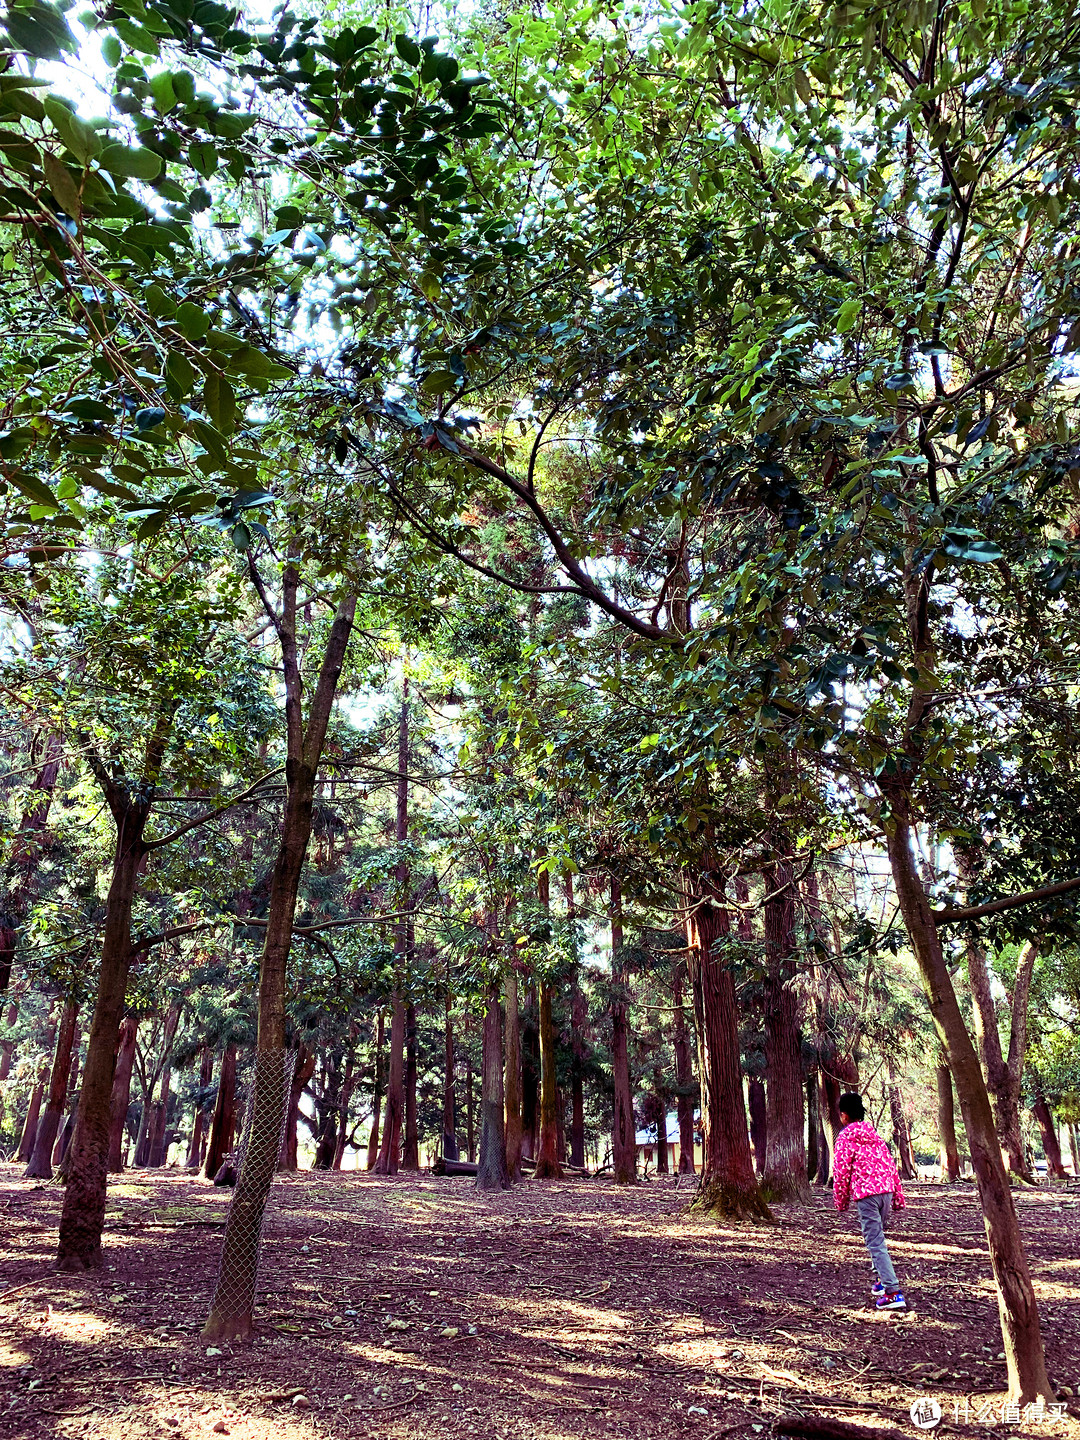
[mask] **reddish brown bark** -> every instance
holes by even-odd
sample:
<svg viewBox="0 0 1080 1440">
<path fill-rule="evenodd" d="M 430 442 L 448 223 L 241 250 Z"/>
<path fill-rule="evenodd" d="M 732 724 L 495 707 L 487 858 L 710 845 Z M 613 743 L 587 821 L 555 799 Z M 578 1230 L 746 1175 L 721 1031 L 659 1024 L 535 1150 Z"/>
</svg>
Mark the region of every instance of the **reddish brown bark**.
<svg viewBox="0 0 1080 1440">
<path fill-rule="evenodd" d="M 767 1125 L 764 1187 L 771 1200 L 808 1202 L 809 1198 L 804 1127 L 805 1121 L 802 1061 L 797 998 L 794 989 L 794 880 L 791 860 L 785 857 L 765 869 L 764 935 L 767 967 L 764 982 L 764 1030 L 765 1036 Z"/>
<path fill-rule="evenodd" d="M 34 893 L 37 870 L 46 841 L 48 816 L 61 762 L 62 745 L 59 735 L 48 735 L 44 745 L 43 763 L 35 776 L 31 799 L 13 839 L 2 888 L 4 898 L 0 916 L 0 996 L 6 994 L 10 980 L 19 930 L 25 922 Z"/>
<path fill-rule="evenodd" d="M 459 1150 L 456 1127 L 455 1082 L 455 1057 L 452 1012 L 452 996 L 448 985 L 445 1001 L 444 1040 L 444 1072 L 441 1149 L 444 1157 L 451 1160 L 459 1160 Z M 515 990 L 515 1012 L 516 1016 L 516 994 Z M 510 1032 L 508 1028 L 508 1045 Z"/>
<path fill-rule="evenodd" d="M 338 1114 L 337 1141 L 333 1155 L 332 1168 L 335 1172 L 341 1170 L 345 1151 L 349 1136 L 348 1119 L 350 1105 L 359 1074 L 355 1069 L 353 1055 L 347 1056 Z"/>
<path fill-rule="evenodd" d="M 219 1075 L 218 1088 L 211 1120 L 204 1171 L 206 1178 L 213 1179 L 220 1169 L 225 1156 L 233 1147 L 235 1136 L 236 1110 L 235 1106 L 236 1046 L 230 1042 L 223 1052 Z"/>
<path fill-rule="evenodd" d="M 740 1065 L 739 1017 L 733 976 L 722 954 L 722 939 L 731 931 L 720 878 L 709 872 L 687 879 L 687 928 L 701 1084 L 701 1107 L 704 1138 L 702 1173 L 696 1205 L 709 1214 L 771 1220 L 771 1214 L 760 1190 L 752 1161 Z"/>
<path fill-rule="evenodd" d="M 15 1047 L 14 1039 L 9 1038 L 0 1042 L 0 1082 L 7 1080 L 9 1076 Z M 6 1026 L 9 1031 L 14 1027 L 18 1017 L 18 1002 L 13 999 L 8 1005 L 5 1020 Z"/>
<path fill-rule="evenodd" d="M 584 1086 L 586 1055 L 585 1046 L 585 1028 L 587 1021 L 587 1001 L 575 972 L 571 1001 L 571 1036 L 572 1058 L 571 1088 L 570 1162 L 574 1167 L 583 1168 L 585 1164 L 585 1135 Z"/>
<path fill-rule="evenodd" d="M 1035 1095 L 1033 1110 L 1039 1127 L 1047 1164 L 1048 1178 L 1065 1178 L 1066 1172 L 1063 1164 L 1057 1131 L 1053 1116 L 1042 1088 L 1041 1080 L 1036 1072 L 1034 1077 Z"/>
<path fill-rule="evenodd" d="M 935 1068 L 940 1167 L 943 1182 L 952 1184 L 960 1180 L 960 1164 L 955 1123 L 955 1111 L 952 1078 L 946 1054 L 942 1050 Z"/>
<path fill-rule="evenodd" d="M 201 1166 L 208 1108 L 205 1103 L 196 1103 L 185 1168 L 197 1171 Z M 203 1091 L 207 1090 L 212 1081 L 213 1071 L 213 1053 L 208 1045 L 202 1045 L 201 1050 L 199 1081 L 199 1088 Z"/>
<path fill-rule="evenodd" d="M 408 923 L 403 918 L 395 926 L 394 950 L 395 958 L 395 986 L 392 1005 L 389 1066 L 385 1116 L 379 1154 L 374 1170 L 378 1175 L 396 1174 L 400 1165 L 405 1102 L 405 1055 L 406 1007 L 403 993 L 408 956 Z M 409 683 L 404 678 L 399 723 L 395 837 L 399 844 L 408 840 Z M 400 907 L 404 908 L 409 877 L 408 866 L 402 861 L 397 868 Z"/>
<path fill-rule="evenodd" d="M 182 1010 L 182 1002 L 173 1001 L 166 1016 L 164 1025 L 160 1066 L 160 1090 L 158 1100 L 154 1102 L 151 1120 L 147 1165 L 152 1168 L 159 1168 L 166 1162 L 168 1147 L 166 1140 L 168 1123 L 168 1112 L 171 1096 L 171 1053 Z"/>
<path fill-rule="evenodd" d="M 110 1100 L 110 1125 L 108 1159 L 108 1171 L 119 1174 L 123 1168 L 123 1145 L 130 1099 L 130 1087 L 137 1045 L 138 1021 L 129 1015 L 122 1022 L 119 1029 L 113 1084 Z"/>
<path fill-rule="evenodd" d="M 316 1053 L 301 1041 L 298 1047 L 290 1090 L 284 1135 L 278 1162 L 279 1171 L 296 1172 L 298 1165 L 298 1125 L 301 1099 L 305 1088 L 311 1080 L 315 1070 Z"/>
<path fill-rule="evenodd" d="M 628 974 L 624 954 L 622 898 L 620 885 L 613 877 L 611 881 L 612 1013 L 612 1066 L 614 1087 L 612 1148 L 614 1177 L 617 1184 L 631 1184 L 637 1181 L 636 1131 L 628 1047 Z"/>
<path fill-rule="evenodd" d="M 540 1056 L 537 1001 L 535 989 L 529 988 L 526 994 L 525 1012 L 521 1024 L 521 1092 L 522 1114 L 522 1158 L 535 1159 L 538 1147 L 539 1131 L 539 1098 L 541 1063 Z"/>
<path fill-rule="evenodd" d="M 506 1160 L 504 1113 L 502 1020 L 499 986 L 492 981 L 488 987 L 482 1042 L 481 1136 L 476 1183 L 480 1190 L 499 1190 L 509 1188 L 511 1183 Z"/>
<path fill-rule="evenodd" d="M 56 1045 L 50 1073 L 47 1103 L 36 1128 L 33 1149 L 23 1175 L 27 1178 L 51 1179 L 53 1173 L 52 1153 L 66 1104 L 73 1049 L 76 1034 L 77 1004 L 73 999 L 68 999 L 63 1006 L 57 1031 Z"/>
<path fill-rule="evenodd" d="M 506 1162 L 511 1181 L 520 1181 L 523 1125 L 521 1110 L 521 1058 L 520 1025 L 518 1009 L 518 977 L 511 963 L 505 982 L 505 1063 L 504 1086 Z"/>
<path fill-rule="evenodd" d="M 888 1076 L 888 1096 L 893 1139 L 898 1155 L 898 1167 L 902 1179 L 911 1180 L 915 1178 L 915 1165 L 907 1122 L 904 1114 L 901 1094 L 895 1073 L 895 1066 L 890 1057 L 886 1063 L 886 1072 Z"/>
<path fill-rule="evenodd" d="M 676 1078 L 676 1099 L 680 1150 L 678 1168 L 679 1173 L 695 1173 L 693 1067 L 689 1030 L 685 1010 L 685 990 L 688 976 L 686 957 L 681 955 L 676 957 L 672 968 L 673 1036 Z"/>
<path fill-rule="evenodd" d="M 383 1086 L 383 1053 L 385 1018 L 385 1011 L 380 1007 L 377 1019 L 377 1032 L 374 1063 L 372 1109 L 372 1121 L 367 1148 L 366 1169 L 370 1172 L 374 1171 L 379 1152 Z"/>
<path fill-rule="evenodd" d="M 751 1077 L 748 1082 L 749 1126 L 754 1155 L 756 1173 L 759 1177 L 764 1175 L 768 1127 L 765 1082 L 758 1077 Z"/>
<path fill-rule="evenodd" d="M 403 1171 L 414 1172 L 419 1170 L 419 1148 L 417 1098 L 418 1055 L 417 1034 L 417 1017 L 414 1003 L 410 1001 L 406 1006 L 405 1023 L 404 1117 L 403 1142 L 401 1166 Z"/>
</svg>

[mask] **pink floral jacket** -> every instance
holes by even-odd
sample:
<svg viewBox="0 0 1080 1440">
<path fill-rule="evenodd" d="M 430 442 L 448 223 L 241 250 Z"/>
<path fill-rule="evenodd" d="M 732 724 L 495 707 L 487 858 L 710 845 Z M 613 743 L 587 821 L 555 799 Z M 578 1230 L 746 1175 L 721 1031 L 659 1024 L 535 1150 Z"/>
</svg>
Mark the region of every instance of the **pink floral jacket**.
<svg viewBox="0 0 1080 1440">
<path fill-rule="evenodd" d="M 857 1201 L 872 1195 L 892 1193 L 895 1208 L 903 1208 L 906 1203 L 896 1165 L 885 1142 L 868 1122 L 858 1121 L 845 1125 L 837 1138 L 833 1161 L 834 1201 L 837 1211 L 845 1211 L 852 1200 Z"/>
</svg>

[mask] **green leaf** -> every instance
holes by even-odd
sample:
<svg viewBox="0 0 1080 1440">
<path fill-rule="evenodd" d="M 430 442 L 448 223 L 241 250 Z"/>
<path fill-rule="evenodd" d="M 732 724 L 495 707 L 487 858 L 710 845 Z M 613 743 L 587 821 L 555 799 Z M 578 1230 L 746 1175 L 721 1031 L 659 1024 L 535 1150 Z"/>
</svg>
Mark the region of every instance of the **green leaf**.
<svg viewBox="0 0 1080 1440">
<path fill-rule="evenodd" d="M 166 373 L 169 380 L 176 390 L 178 397 L 181 398 L 190 392 L 195 382 L 195 371 L 191 363 L 183 353 L 178 351 L 169 351 L 166 363 Z"/>
<path fill-rule="evenodd" d="M 202 339 L 206 334 L 210 326 L 210 319 L 203 308 L 189 301 L 182 302 L 176 312 L 176 319 L 186 338 L 194 343 Z"/>
<path fill-rule="evenodd" d="M 274 362 L 257 348 L 250 346 L 243 346 L 229 356 L 229 369 L 254 378 L 277 379 L 286 379 L 291 377 L 292 373 L 289 369 Z"/>
<path fill-rule="evenodd" d="M 114 142 L 104 146 L 99 157 L 101 165 L 112 174 L 122 177 L 150 181 L 158 177 L 162 168 L 162 161 L 158 155 L 145 148 L 131 149 L 119 143 Z"/>
<path fill-rule="evenodd" d="M 234 546 L 241 551 L 247 551 L 250 547 L 251 533 L 246 523 L 240 522 L 233 527 L 230 533 L 230 538 Z"/>
<path fill-rule="evenodd" d="M 93 128 L 77 116 L 56 97 L 48 96 L 44 102 L 45 112 L 67 147 L 83 165 L 100 152 L 102 145 L 101 138 Z"/>
<path fill-rule="evenodd" d="M 421 383 L 421 387 L 425 392 L 433 394 L 441 394 L 453 390 L 458 382 L 453 373 L 447 370 L 435 370 L 425 376 Z"/>
<path fill-rule="evenodd" d="M 122 57 L 122 47 L 116 35 L 106 35 L 103 40 L 101 46 L 102 57 L 106 64 L 112 68 L 118 67 Z"/>
<path fill-rule="evenodd" d="M 225 435 L 230 434 L 234 428 L 235 410 L 235 395 L 231 385 L 225 376 L 216 371 L 212 371 L 207 374 L 203 389 L 203 398 L 206 411 L 218 431 Z"/>
<path fill-rule="evenodd" d="M 68 167 L 48 151 L 43 154 L 43 169 L 50 191 L 63 211 L 73 219 L 78 220 L 81 213 L 81 204 L 78 186 Z"/>
<path fill-rule="evenodd" d="M 60 502 L 50 488 L 29 472 L 17 468 L 10 471 L 6 478 L 13 484 L 32 502 L 55 509 L 59 508 Z"/>
<path fill-rule="evenodd" d="M 427 299 L 433 302 L 438 300 L 442 293 L 441 285 L 438 276 L 430 271 L 425 271 L 420 275 L 419 282 L 421 290 Z"/>
<path fill-rule="evenodd" d="M 217 148 L 210 142 L 200 142 L 190 146 L 188 152 L 188 161 L 196 172 L 204 179 L 210 179 L 217 170 L 219 165 L 219 158 Z"/>
<path fill-rule="evenodd" d="M 59 59 L 63 51 L 76 52 L 77 43 L 63 16 L 51 6 L 36 0 L 28 6 L 8 9 L 3 23 L 15 49 L 24 51 L 40 59 Z"/>
<path fill-rule="evenodd" d="M 137 541 L 148 539 L 158 533 L 164 526 L 168 518 L 168 512 L 163 509 L 154 512 L 144 518 L 137 529 L 135 537 Z"/>
<path fill-rule="evenodd" d="M 166 70 L 151 76 L 149 83 L 156 107 L 160 113 L 166 114 L 176 107 L 178 102 L 171 76 Z"/>
<path fill-rule="evenodd" d="M 944 532 L 942 539 L 942 550 L 953 559 L 983 563 L 992 563 L 1003 558 L 1003 551 L 993 542 L 988 540 L 977 531 L 964 529 L 954 529 Z"/>
<path fill-rule="evenodd" d="M 419 45 L 405 34 L 397 34 L 394 39 L 394 44 L 397 54 L 410 65 L 415 66 L 421 62 L 422 54 Z"/>
<path fill-rule="evenodd" d="M 38 437 L 36 431 L 30 427 L 20 427 L 15 429 L 0 432 L 0 458 L 7 460 L 15 459 L 31 446 Z"/>
</svg>

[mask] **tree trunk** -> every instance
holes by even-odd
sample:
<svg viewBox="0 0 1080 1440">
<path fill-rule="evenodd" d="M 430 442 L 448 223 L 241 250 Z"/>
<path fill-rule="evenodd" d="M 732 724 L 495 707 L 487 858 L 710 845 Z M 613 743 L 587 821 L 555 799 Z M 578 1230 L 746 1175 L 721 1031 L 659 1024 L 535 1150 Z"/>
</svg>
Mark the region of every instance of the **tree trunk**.
<svg viewBox="0 0 1080 1440">
<path fill-rule="evenodd" d="M 772 1221 L 772 1216 L 760 1190 L 752 1161 L 741 1073 L 738 1010 L 733 975 L 721 952 L 720 940 L 730 932 L 729 915 L 723 904 L 723 887 L 716 876 L 707 871 L 687 886 L 687 932 L 697 1034 L 704 1144 L 702 1173 L 695 1205 L 709 1214 Z"/>
<path fill-rule="evenodd" d="M 1070 1122 L 1067 1126 L 1067 1130 L 1072 1164 L 1072 1172 L 1074 1177 L 1080 1177 L 1080 1146 L 1077 1139 L 1077 1127 Z"/>
<path fill-rule="evenodd" d="M 43 762 L 34 779 L 31 803 L 24 812 L 18 830 L 13 838 L 1 888 L 4 896 L 0 917 L 0 998 L 7 994 L 19 931 L 26 920 L 34 894 L 36 874 L 43 850 L 49 812 L 61 761 L 62 743 L 60 736 L 51 734 L 45 742 Z"/>
<path fill-rule="evenodd" d="M 526 1007 L 521 1028 L 522 1118 L 522 1158 L 534 1160 L 538 1149 L 539 1109 L 539 1090 L 541 1066 L 539 1047 L 539 1033 L 537 1021 L 534 1017 L 535 991 L 530 989 L 526 994 Z"/>
<path fill-rule="evenodd" d="M 482 1057 L 481 1136 L 476 1185 L 481 1190 L 499 1190 L 509 1188 L 511 1182 L 507 1165 L 504 1116 L 502 1019 L 498 984 L 491 983 L 488 987 L 482 1042 Z"/>
<path fill-rule="evenodd" d="M 558 1150 L 559 1113 L 556 1062 L 556 1040 L 552 1009 L 552 985 L 542 980 L 539 986 L 539 1031 L 541 1066 L 539 1151 L 536 1159 L 535 1178 L 562 1178 Z"/>
<path fill-rule="evenodd" d="M 417 1104 L 417 1075 L 418 1065 L 416 1012 L 414 1003 L 410 1001 L 406 1006 L 405 1023 L 404 1121 L 404 1136 L 401 1167 L 404 1171 L 415 1172 L 419 1170 L 419 1150 Z"/>
<path fill-rule="evenodd" d="M 63 1007 L 57 1032 L 56 1045 L 49 1083 L 47 1102 L 36 1129 L 33 1148 L 23 1178 L 51 1179 L 53 1173 L 52 1152 L 65 1108 L 76 1032 L 77 1006 L 75 1000 L 68 998 Z"/>
<path fill-rule="evenodd" d="M 765 1034 L 767 1127 L 764 1187 L 771 1200 L 809 1202 L 804 1128 L 803 1077 L 797 999 L 794 989 L 794 883 L 791 861 L 785 857 L 765 869 L 764 931 L 767 968 L 764 983 L 764 1028 Z"/>
<path fill-rule="evenodd" d="M 1034 1112 L 1039 1128 L 1046 1160 L 1048 1178 L 1065 1178 L 1066 1173 L 1062 1160 L 1060 1147 L 1054 1119 L 1043 1091 L 1040 1078 L 1036 1072 L 1033 1077 L 1035 1093 Z"/>
<path fill-rule="evenodd" d="M 128 1015 L 118 1028 L 117 1055 L 110 1101 L 110 1125 L 108 1159 L 108 1172 L 119 1173 L 124 1169 L 124 1142 L 128 1112 L 130 1104 L 130 1087 L 137 1045 L 138 1020 Z"/>
<path fill-rule="evenodd" d="M 206 1125 L 207 1108 L 205 1103 L 196 1103 L 188 1152 L 185 1162 L 185 1169 L 196 1171 L 200 1168 Z M 213 1072 L 213 1053 L 208 1045 L 203 1045 L 201 1049 L 199 1083 L 199 1091 L 206 1091 L 212 1082 Z"/>
<path fill-rule="evenodd" d="M 204 1172 L 205 1177 L 212 1180 L 220 1168 L 225 1156 L 233 1147 L 235 1136 L 235 1104 L 236 1046 L 230 1043 L 223 1052 L 219 1075 L 218 1089 L 211 1121 Z"/>
<path fill-rule="evenodd" d="M 1047 1378 L 1038 1310 L 1025 1249 L 997 1136 L 994 1118 L 975 1047 L 969 1037 L 942 950 L 935 919 L 915 860 L 906 792 L 896 787 L 888 793 L 892 811 L 887 839 L 891 869 L 900 909 L 923 978 L 934 1023 L 947 1053 L 963 1116 L 985 1222 L 991 1262 L 998 1288 L 1000 1317 L 1008 1374 L 1008 1399 L 1021 1404 L 1033 1403 L 1038 1395 L 1050 1400 L 1054 1396 Z"/>
<path fill-rule="evenodd" d="M 159 1168 L 167 1162 L 167 1151 L 166 1136 L 168 1124 L 168 1111 L 171 1095 L 171 1051 L 179 1023 L 182 1007 L 181 1002 L 173 1001 L 167 1014 L 164 1027 L 159 1100 L 155 1106 L 147 1164 L 151 1168 Z"/>
<path fill-rule="evenodd" d="M 250 1338 L 263 1214 L 278 1159 L 292 1073 L 291 1057 L 286 1052 L 286 978 L 300 881 L 311 833 L 315 783 L 355 613 L 356 595 L 344 597 L 336 607 L 305 727 L 303 717 L 302 686 L 296 630 L 298 572 L 290 562 L 283 571 L 283 611 L 280 617 L 270 612 L 281 646 L 284 677 L 287 744 L 286 797 L 278 850 L 271 881 L 266 930 L 259 971 L 259 1002 L 251 1133 L 229 1211 L 218 1278 L 203 1336 L 207 1341 Z"/>
<path fill-rule="evenodd" d="M 385 1018 L 385 1011 L 380 1007 L 377 1019 L 377 1034 L 375 1051 L 372 1106 L 372 1121 L 367 1150 L 366 1166 L 367 1172 L 373 1172 L 377 1161 L 380 1145 L 380 1128 L 383 1092 L 383 1053 Z"/>
<path fill-rule="evenodd" d="M 14 1040 L 9 1038 L 0 1042 L 0 1082 L 6 1081 L 9 1077 L 15 1046 Z M 9 1031 L 14 1027 L 18 1017 L 18 1004 L 16 1000 L 11 1000 L 7 1008 L 6 1027 Z"/>
<path fill-rule="evenodd" d="M 586 1056 L 585 1047 L 585 1028 L 587 1020 L 587 1002 L 575 970 L 571 1002 L 571 1028 L 572 1061 L 571 1092 L 570 1163 L 577 1168 L 585 1168 L 585 1156 L 584 1074 Z"/>
<path fill-rule="evenodd" d="M 680 1153 L 678 1167 L 679 1174 L 691 1174 L 696 1173 L 694 1135 L 694 1096 L 693 1065 L 688 1024 L 686 1020 L 684 997 L 687 978 L 687 960 L 681 955 L 676 957 L 672 970 L 673 1032 Z"/>
<path fill-rule="evenodd" d="M 353 1055 L 347 1056 L 338 1114 L 337 1139 L 332 1162 L 332 1169 L 339 1172 L 342 1168 L 345 1149 L 348 1142 L 349 1131 L 348 1122 L 348 1113 L 357 1078 L 354 1068 Z"/>
<path fill-rule="evenodd" d="M 44 1058 L 40 1063 L 36 1082 L 32 1088 L 16 1154 L 16 1160 L 21 1163 L 28 1163 L 33 1153 L 42 1103 L 49 1074 L 49 1062 Z"/>
<path fill-rule="evenodd" d="M 466 1026 L 465 1077 L 466 1103 L 466 1142 L 469 1163 L 476 1163 L 475 1134 L 475 1105 L 473 1079 L 473 1072 L 471 1048 L 468 1044 L 468 1026 Z"/>
<path fill-rule="evenodd" d="M 317 1054 L 301 1041 L 297 1051 L 290 1088 L 284 1134 L 278 1161 L 278 1171 L 294 1173 L 298 1170 L 298 1127 L 301 1101 L 304 1091 L 314 1074 Z"/>
<path fill-rule="evenodd" d="M 442 1129 L 442 1155 L 450 1160 L 459 1160 L 459 1149 L 456 1131 L 455 1098 L 455 1058 L 452 1015 L 452 997 L 448 985 L 445 1002 L 443 1108 Z M 516 995 L 515 991 L 515 1012 L 516 1008 Z"/>
<path fill-rule="evenodd" d="M 960 1180 L 960 1165 L 955 1125 L 955 1113 L 952 1076 L 948 1063 L 946 1051 L 942 1048 L 935 1068 L 940 1167 L 942 1182 L 952 1184 Z"/>
<path fill-rule="evenodd" d="M 399 989 L 396 986 L 392 1002 L 389 1068 L 384 1121 L 379 1154 L 374 1168 L 375 1173 L 386 1176 L 397 1174 L 400 1165 L 401 1143 L 404 1114 L 404 1055 L 406 1008 Z"/>
<path fill-rule="evenodd" d="M 818 1114 L 817 1077 L 816 1072 L 812 1071 L 806 1076 L 805 1083 L 807 1126 L 807 1179 L 813 1182 L 817 1177 L 821 1161 L 819 1146 L 819 1132 L 820 1128 Z"/>
<path fill-rule="evenodd" d="M 667 1095 L 665 1090 L 661 1068 L 658 1064 L 654 1069 L 654 1092 L 658 1109 L 657 1132 L 657 1173 L 667 1175 L 669 1171 L 667 1132 Z"/>
<path fill-rule="evenodd" d="M 613 1107 L 613 1141 L 612 1145 L 614 1177 L 617 1184 L 631 1184 L 637 1181 L 636 1131 L 628 1049 L 628 978 L 623 952 L 622 898 L 619 883 L 612 877 L 611 884 L 612 1004 L 612 1065 L 614 1086 Z"/>
<path fill-rule="evenodd" d="M 760 1177 L 764 1174 L 768 1127 L 765 1081 L 758 1077 L 751 1077 L 748 1082 L 749 1122 L 750 1134 L 753 1147 L 756 1174 Z"/>
<path fill-rule="evenodd" d="M 505 1064 L 504 1087 L 505 1113 L 505 1139 L 507 1168 L 511 1181 L 515 1182 L 521 1179 L 521 1163 L 523 1126 L 521 1108 L 521 1058 L 520 1025 L 518 1009 L 518 977 L 511 962 L 505 981 Z"/>
<path fill-rule="evenodd" d="M 88 1041 L 78 1115 L 72 1146 L 59 1234 L 58 1265 L 64 1271 L 77 1271 L 102 1266 L 101 1238 L 104 1225 L 111 1125 L 112 1095 L 118 1035 L 124 1009 L 131 954 L 131 914 L 139 876 L 146 853 L 142 837 L 149 814 L 149 800 L 142 804 L 116 808 L 117 841 L 107 905 L 96 1001 Z"/>
<path fill-rule="evenodd" d="M 901 1178 L 908 1181 L 915 1179 L 915 1166 L 907 1123 L 904 1115 L 901 1094 L 896 1078 L 894 1063 L 890 1056 L 886 1062 L 886 1071 L 888 1078 L 887 1090 L 890 1109 L 890 1116 L 894 1143 L 897 1149 L 899 1160 L 898 1167 Z"/>
</svg>

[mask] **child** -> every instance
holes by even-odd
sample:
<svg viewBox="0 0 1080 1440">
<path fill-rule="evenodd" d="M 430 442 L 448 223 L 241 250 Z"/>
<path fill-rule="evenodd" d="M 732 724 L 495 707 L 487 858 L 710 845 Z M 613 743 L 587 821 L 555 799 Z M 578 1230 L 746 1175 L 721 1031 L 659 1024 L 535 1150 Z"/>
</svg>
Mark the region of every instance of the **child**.
<svg viewBox="0 0 1080 1440">
<path fill-rule="evenodd" d="M 856 1203 L 863 1237 L 869 1251 L 877 1281 L 872 1290 L 877 1310 L 904 1310 L 906 1306 L 884 1237 L 889 1227 L 893 1207 L 904 1208 L 905 1200 L 896 1166 L 884 1141 L 864 1118 L 863 1101 L 857 1093 L 845 1093 L 839 1099 L 841 1131 L 836 1143 L 833 1162 L 835 1207 L 844 1212 L 853 1198 Z"/>
</svg>

